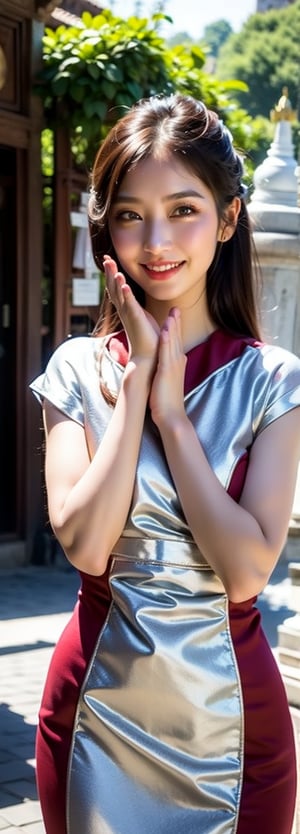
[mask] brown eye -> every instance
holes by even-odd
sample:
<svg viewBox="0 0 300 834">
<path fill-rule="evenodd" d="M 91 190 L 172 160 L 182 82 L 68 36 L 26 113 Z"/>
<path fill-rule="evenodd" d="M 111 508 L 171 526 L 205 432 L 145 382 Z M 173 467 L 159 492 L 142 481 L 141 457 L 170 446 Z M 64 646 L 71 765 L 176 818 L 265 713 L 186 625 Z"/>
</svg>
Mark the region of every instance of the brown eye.
<svg viewBox="0 0 300 834">
<path fill-rule="evenodd" d="M 174 210 L 173 215 L 176 216 L 184 216 L 182 217 L 189 216 L 197 211 L 196 210 L 194 206 L 188 205 L 183 205 L 179 206 Z"/>
<path fill-rule="evenodd" d="M 140 215 L 135 212 L 131 210 L 123 210 L 123 211 L 116 213 L 118 214 L 114 217 L 115 221 L 126 222 L 134 220 L 139 220 L 141 219 Z"/>
</svg>

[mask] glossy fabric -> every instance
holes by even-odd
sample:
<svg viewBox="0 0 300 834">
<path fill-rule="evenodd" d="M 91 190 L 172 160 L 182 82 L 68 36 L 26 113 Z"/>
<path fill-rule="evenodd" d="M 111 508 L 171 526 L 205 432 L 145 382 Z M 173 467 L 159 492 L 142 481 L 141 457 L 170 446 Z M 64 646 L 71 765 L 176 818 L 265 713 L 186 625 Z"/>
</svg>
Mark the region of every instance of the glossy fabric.
<svg viewBox="0 0 300 834">
<path fill-rule="evenodd" d="M 131 557 L 115 555 L 110 574 L 112 604 L 79 703 L 70 772 L 68 803 L 69 832 L 80 834 L 86 829 L 96 834 L 108 831 L 139 834 L 142 825 L 144 834 L 159 830 L 169 834 L 186 831 L 192 834 L 204 831 L 208 834 L 230 834 L 235 831 L 242 778 L 241 758 L 243 751 L 241 692 L 228 624 L 228 604 L 222 585 L 210 569 L 200 566 L 198 549 L 175 543 L 121 540 L 115 550 L 117 554 L 132 551 Z M 107 780 L 113 785 L 113 791 L 107 792 Z"/>
<path fill-rule="evenodd" d="M 63 637 L 51 663 L 41 711 L 38 764 L 40 791 L 49 834 L 65 834 L 65 824 L 51 802 L 48 773 L 60 773 L 61 798 L 64 802 L 64 764 L 60 772 L 53 736 L 60 740 L 64 763 L 69 758 L 68 834 L 170 834 L 199 834 L 254 834 L 290 834 L 295 794 L 295 763 L 293 737 L 284 690 L 272 654 L 261 631 L 252 600 L 234 607 L 192 542 L 165 459 L 158 432 L 147 413 L 132 504 L 123 536 L 108 571 L 108 587 L 104 605 L 97 597 L 98 578 L 84 577 L 76 624 L 75 652 L 69 655 L 70 636 Z M 286 351 L 217 333 L 188 354 L 185 404 L 210 463 L 224 487 L 238 500 L 253 439 L 272 421 L 300 403 L 300 362 Z M 112 412 L 100 396 L 99 373 L 117 391 L 124 368 L 110 356 L 108 343 L 83 337 L 66 342 L 54 355 L 44 376 L 32 385 L 39 398 L 45 396 L 70 417 L 85 426 L 91 456 L 100 443 Z M 89 636 L 89 648 L 84 648 L 85 635 L 95 635 L 98 621 L 98 640 Z M 76 707 L 77 711 L 71 757 L 69 751 Z M 69 711 L 66 717 L 66 690 L 69 694 Z M 276 791 L 276 815 L 274 809 L 272 791 Z"/>
<path fill-rule="evenodd" d="M 295 794 L 295 747 L 286 696 L 277 665 L 260 625 L 260 614 L 253 604 L 253 599 L 241 604 L 229 603 L 230 629 L 242 686 L 244 711 L 244 759 L 242 792 L 238 822 L 237 834 L 259 834 L 263 827 L 263 834 L 291 834 Z M 81 576 L 82 584 L 73 614 L 54 651 L 47 677 L 40 710 L 36 752 L 38 788 L 47 834 L 66 834 L 66 779 L 79 693 L 101 629 L 108 613 L 111 600 L 108 583 L 109 568 L 106 576 L 97 577 Z M 106 788 L 110 793 L 114 787 L 106 780 Z M 103 780 L 106 774 L 99 774 Z M 89 834 L 87 827 L 84 834 Z"/>
<path fill-rule="evenodd" d="M 247 340 L 236 340 L 217 330 L 203 346 L 201 362 L 192 373 L 192 389 L 187 391 L 185 397 L 185 408 L 199 436 L 207 458 L 224 488 L 228 489 L 236 467 L 248 451 L 255 438 L 266 426 L 300 402 L 299 360 L 287 351 L 273 346 L 256 346 Z M 111 390 L 118 392 L 124 368 L 111 357 L 105 340 L 84 337 L 67 340 L 54 354 L 44 375 L 30 386 L 39 397 L 47 396 L 58 408 L 85 427 L 89 450 L 92 457 L 102 439 L 113 411 L 100 394 L 99 373 Z M 180 506 L 163 451 L 158 432 L 147 412 L 145 421 L 132 504 L 124 531 L 125 536 L 191 540 L 191 536 Z M 197 348 L 190 352 L 190 364 L 194 369 L 193 354 L 197 355 Z"/>
</svg>

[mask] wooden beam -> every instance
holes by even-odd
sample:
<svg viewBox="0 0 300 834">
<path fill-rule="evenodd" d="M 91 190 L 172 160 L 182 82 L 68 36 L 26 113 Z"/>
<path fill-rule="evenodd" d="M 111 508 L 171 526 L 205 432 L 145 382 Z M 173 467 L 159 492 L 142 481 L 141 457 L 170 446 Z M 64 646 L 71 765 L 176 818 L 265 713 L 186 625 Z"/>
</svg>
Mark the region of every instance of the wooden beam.
<svg viewBox="0 0 300 834">
<path fill-rule="evenodd" d="M 55 133 L 54 176 L 54 346 L 58 345 L 66 336 L 65 327 L 72 258 L 72 234 L 70 218 L 71 167 L 71 155 L 69 133 L 67 127 L 57 127 Z"/>
</svg>

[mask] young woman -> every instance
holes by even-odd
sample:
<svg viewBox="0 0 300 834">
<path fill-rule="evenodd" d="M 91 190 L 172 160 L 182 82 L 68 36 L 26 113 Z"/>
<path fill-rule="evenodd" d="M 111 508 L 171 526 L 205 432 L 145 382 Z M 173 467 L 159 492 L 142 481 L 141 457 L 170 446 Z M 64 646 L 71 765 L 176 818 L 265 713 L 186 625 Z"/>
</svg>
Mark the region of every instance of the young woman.
<svg viewBox="0 0 300 834">
<path fill-rule="evenodd" d="M 43 403 L 46 438 L 46 476 L 50 521 L 68 559 L 80 572 L 82 585 L 75 611 L 55 650 L 43 695 L 37 742 L 38 783 L 47 834 L 290 834 L 294 812 L 296 772 L 293 733 L 281 676 L 263 632 L 255 600 L 267 582 L 285 543 L 292 504 L 300 445 L 300 361 L 289 352 L 260 341 L 250 230 L 242 182 L 242 163 L 221 120 L 202 103 L 180 95 L 141 101 L 115 125 L 101 146 L 93 168 L 89 215 L 95 260 L 106 274 L 107 295 L 95 334 L 65 341 L 54 353 L 43 376 L 30 386 Z"/>
</svg>

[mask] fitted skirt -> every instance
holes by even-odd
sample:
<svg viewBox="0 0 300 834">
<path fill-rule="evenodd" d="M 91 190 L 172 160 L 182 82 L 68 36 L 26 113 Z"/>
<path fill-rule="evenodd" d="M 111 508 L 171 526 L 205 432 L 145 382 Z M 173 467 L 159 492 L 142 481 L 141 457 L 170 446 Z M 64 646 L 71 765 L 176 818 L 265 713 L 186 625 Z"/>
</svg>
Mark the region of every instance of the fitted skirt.
<svg viewBox="0 0 300 834">
<path fill-rule="evenodd" d="M 113 555 L 109 578 L 111 601 L 88 667 L 78 700 L 69 758 L 66 809 L 68 834 L 167 834 L 251 834 L 255 830 L 264 834 L 290 834 L 295 798 L 295 762 L 293 738 L 286 700 L 278 670 L 260 627 L 259 616 L 251 601 L 241 606 L 230 606 L 221 582 L 203 561 L 196 547 L 190 543 L 147 540 L 121 539 Z M 280 730 L 285 732 L 280 745 L 274 737 Z"/>
</svg>

